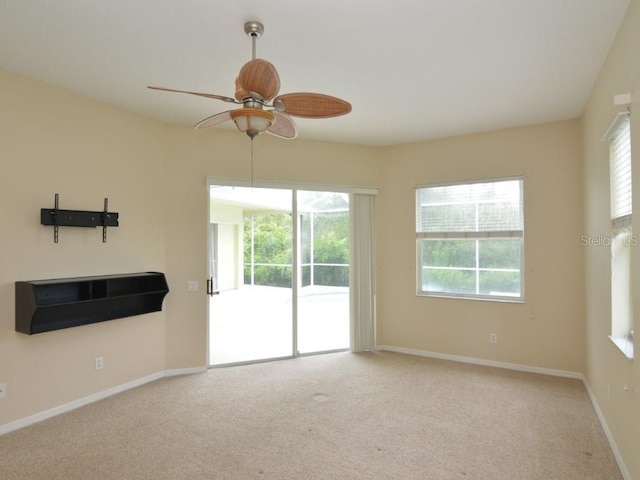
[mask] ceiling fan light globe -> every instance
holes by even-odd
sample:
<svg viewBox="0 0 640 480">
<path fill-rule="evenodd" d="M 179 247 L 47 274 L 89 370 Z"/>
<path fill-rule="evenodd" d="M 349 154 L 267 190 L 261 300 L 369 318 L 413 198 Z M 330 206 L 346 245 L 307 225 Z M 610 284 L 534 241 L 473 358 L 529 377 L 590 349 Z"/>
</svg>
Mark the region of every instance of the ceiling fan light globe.
<svg viewBox="0 0 640 480">
<path fill-rule="evenodd" d="M 231 117 L 239 131 L 248 134 L 252 139 L 257 135 L 267 130 L 274 123 L 274 116 L 271 112 L 253 108 L 241 108 L 231 112 Z"/>
</svg>

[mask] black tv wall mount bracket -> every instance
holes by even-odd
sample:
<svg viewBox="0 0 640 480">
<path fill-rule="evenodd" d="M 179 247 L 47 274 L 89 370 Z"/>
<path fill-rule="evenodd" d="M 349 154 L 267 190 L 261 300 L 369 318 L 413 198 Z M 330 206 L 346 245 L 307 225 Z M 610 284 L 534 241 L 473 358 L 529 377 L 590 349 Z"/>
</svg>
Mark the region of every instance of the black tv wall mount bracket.
<svg viewBox="0 0 640 480">
<path fill-rule="evenodd" d="M 54 243 L 58 243 L 58 227 L 62 226 L 85 227 L 89 227 L 94 228 L 100 226 L 102 227 L 102 237 L 103 243 L 106 243 L 107 235 L 107 227 L 118 227 L 118 212 L 108 212 L 108 198 L 104 199 L 104 211 L 91 211 L 63 210 L 59 209 L 59 194 L 55 193 L 55 205 L 53 209 L 49 208 L 41 208 L 41 225 L 54 226 Z"/>
</svg>

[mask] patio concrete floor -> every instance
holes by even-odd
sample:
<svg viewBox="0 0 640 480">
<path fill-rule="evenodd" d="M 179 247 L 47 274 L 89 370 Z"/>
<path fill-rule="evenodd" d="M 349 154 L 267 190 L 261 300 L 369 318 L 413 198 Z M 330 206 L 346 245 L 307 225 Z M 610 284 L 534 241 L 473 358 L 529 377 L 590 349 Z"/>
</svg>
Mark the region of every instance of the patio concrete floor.
<svg viewBox="0 0 640 480">
<path fill-rule="evenodd" d="M 209 339 L 210 343 L 210 365 L 219 365 L 292 356 L 293 352 L 292 290 L 288 288 L 261 286 L 244 286 L 235 290 L 224 291 L 210 299 Z M 349 287 L 337 287 L 309 286 L 300 288 L 298 300 L 298 352 L 302 354 L 349 348 L 350 343 L 349 310 Z"/>
</svg>

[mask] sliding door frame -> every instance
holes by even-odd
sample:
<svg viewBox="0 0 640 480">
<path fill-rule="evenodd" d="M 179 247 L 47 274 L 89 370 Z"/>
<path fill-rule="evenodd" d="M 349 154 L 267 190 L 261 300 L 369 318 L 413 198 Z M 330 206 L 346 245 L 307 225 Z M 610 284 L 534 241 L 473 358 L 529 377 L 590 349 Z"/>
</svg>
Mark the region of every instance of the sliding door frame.
<svg viewBox="0 0 640 480">
<path fill-rule="evenodd" d="M 355 258 L 353 241 L 357 234 L 353 230 L 354 224 L 352 202 L 355 194 L 369 195 L 374 199 L 378 192 L 377 188 L 369 187 L 359 187 L 339 185 L 271 182 L 223 177 L 206 177 L 207 210 L 207 257 L 208 265 L 213 265 L 212 251 L 211 246 L 213 232 L 210 226 L 211 214 L 211 201 L 210 192 L 212 186 L 220 186 L 290 190 L 292 195 L 292 227 L 294 232 L 292 250 L 292 355 L 274 358 L 225 364 L 219 366 L 227 366 L 294 358 L 301 356 L 347 350 L 354 352 L 375 349 L 375 307 L 368 311 L 369 319 L 355 318 L 361 310 L 355 302 L 355 293 L 352 289 L 352 280 L 358 277 L 359 273 L 354 271 Z M 297 191 L 313 191 L 346 193 L 350 194 L 349 208 L 350 222 L 350 245 L 349 272 L 350 284 L 349 288 L 350 308 L 349 320 L 350 326 L 350 347 L 342 349 L 319 352 L 314 352 L 299 354 L 298 349 L 298 299 L 300 255 L 299 246 L 300 226 L 297 201 Z M 208 364 L 210 360 L 210 319 L 211 311 L 208 297 L 207 299 L 207 344 L 206 348 Z M 360 326 L 364 323 L 369 325 L 366 329 L 368 338 L 363 342 L 353 337 L 363 330 Z M 373 304 L 375 296 L 375 281 L 373 277 L 367 285 L 372 289 L 369 293 L 369 303 Z M 375 270 L 373 248 L 371 248 L 367 271 L 372 275 Z M 374 246 L 374 233 L 371 227 L 371 237 L 368 242 Z M 359 258 L 356 263 L 361 264 L 363 259 Z M 216 369 L 217 365 L 207 365 Z M 364 348 L 358 347 L 365 344 Z M 373 215 L 373 211 L 368 212 Z"/>
</svg>

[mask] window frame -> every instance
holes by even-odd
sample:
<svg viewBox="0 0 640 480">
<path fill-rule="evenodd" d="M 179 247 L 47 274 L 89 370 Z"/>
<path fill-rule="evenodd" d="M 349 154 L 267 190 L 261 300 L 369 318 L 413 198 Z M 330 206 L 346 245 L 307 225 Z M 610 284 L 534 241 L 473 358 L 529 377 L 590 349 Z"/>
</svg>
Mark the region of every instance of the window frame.
<svg viewBox="0 0 640 480">
<path fill-rule="evenodd" d="M 610 280 L 611 308 L 610 339 L 626 357 L 630 359 L 634 358 L 633 329 L 632 280 L 631 281 L 632 255 L 631 246 L 635 246 L 637 242 L 633 234 L 632 225 L 633 165 L 631 147 L 631 126 L 630 111 L 618 113 L 602 140 L 609 143 L 609 185 L 611 236 L 610 248 L 611 274 Z M 629 156 L 621 161 L 616 155 L 620 133 L 625 133 L 624 143 Z M 628 178 L 620 190 L 616 190 L 616 185 L 620 186 L 620 172 L 626 173 L 623 169 L 628 169 Z M 619 208 L 622 203 L 627 208 Z M 623 160 L 625 164 L 621 165 Z"/>
<path fill-rule="evenodd" d="M 524 176 L 515 176 L 465 181 L 422 185 L 416 186 L 414 190 L 416 242 L 416 295 L 422 297 L 448 298 L 513 303 L 525 303 L 525 234 L 524 203 L 525 187 Z M 479 241 L 483 240 L 514 239 L 519 239 L 520 261 L 519 269 L 483 268 L 479 266 L 478 247 L 476 242 L 476 266 L 469 269 L 475 271 L 477 276 L 479 271 L 518 271 L 520 279 L 520 292 L 519 296 L 511 295 L 496 295 L 477 293 L 463 293 L 426 290 L 422 289 L 423 257 L 422 245 L 424 240 L 472 240 Z M 508 182 L 518 180 L 520 188 L 520 218 L 523 227 L 519 230 L 474 232 L 470 231 L 450 232 L 420 232 L 418 225 L 419 210 L 418 197 L 420 190 L 431 188 Z M 462 271 L 465 267 L 456 269 Z"/>
</svg>

